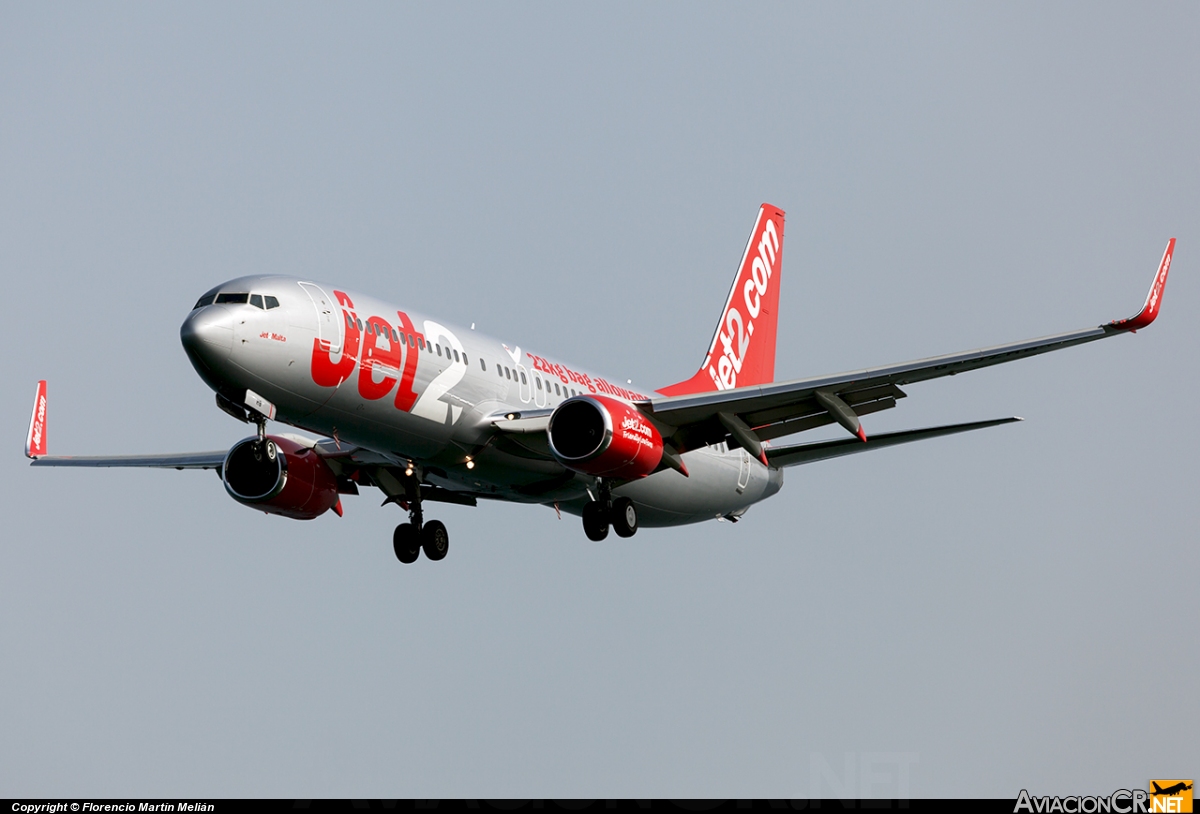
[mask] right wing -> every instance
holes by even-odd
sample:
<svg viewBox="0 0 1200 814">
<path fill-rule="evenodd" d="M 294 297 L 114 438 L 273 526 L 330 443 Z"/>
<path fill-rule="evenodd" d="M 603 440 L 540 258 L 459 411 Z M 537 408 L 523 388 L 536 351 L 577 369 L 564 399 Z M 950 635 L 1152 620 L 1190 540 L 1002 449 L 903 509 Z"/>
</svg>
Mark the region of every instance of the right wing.
<svg viewBox="0 0 1200 814">
<path fill-rule="evenodd" d="M 679 452 L 733 438 L 735 442 L 762 459 L 763 441 L 837 422 L 866 441 L 857 416 L 893 407 L 898 399 L 906 397 L 900 386 L 1009 362 L 1137 330 L 1151 324 L 1158 314 L 1175 244 L 1175 238 L 1170 239 L 1144 305 L 1136 316 L 1073 332 L 882 367 L 847 372 L 841 374 L 704 393 L 657 398 L 637 405 L 660 424 L 660 431 Z"/>
</svg>

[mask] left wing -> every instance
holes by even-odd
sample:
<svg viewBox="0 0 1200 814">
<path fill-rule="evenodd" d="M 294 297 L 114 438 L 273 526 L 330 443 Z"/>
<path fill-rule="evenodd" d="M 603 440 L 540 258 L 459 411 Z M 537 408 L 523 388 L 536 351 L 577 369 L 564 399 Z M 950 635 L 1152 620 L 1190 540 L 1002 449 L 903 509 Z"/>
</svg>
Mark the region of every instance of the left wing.
<svg viewBox="0 0 1200 814">
<path fill-rule="evenodd" d="M 47 456 L 33 459 L 31 466 L 80 467 L 134 467 L 176 469 L 220 469 L 228 452 L 224 450 L 205 452 L 164 454 L 160 455 L 92 456 Z"/>
<path fill-rule="evenodd" d="M 1142 310 L 1132 318 L 1114 321 L 1094 327 L 1040 338 L 882 367 L 806 379 L 697 394 L 659 398 L 637 405 L 660 425 L 660 432 L 681 452 L 730 438 L 761 459 L 765 453 L 759 442 L 837 422 L 864 441 L 868 440 L 857 417 L 893 407 L 905 395 L 900 386 L 1012 361 L 1137 330 L 1151 324 L 1157 316 L 1175 245 L 1175 238 L 1170 239 Z"/>
<path fill-rule="evenodd" d="M 477 494 L 457 491 L 423 482 L 411 481 L 411 469 L 406 472 L 404 465 L 392 456 L 354 445 L 342 444 L 336 439 L 313 439 L 289 433 L 276 433 L 273 437 L 283 437 L 310 448 L 323 459 L 338 480 L 339 493 L 358 494 L 358 483 L 379 487 L 388 497 L 388 502 L 403 500 L 409 493 L 408 489 L 418 489 L 421 499 L 475 506 Z M 228 450 L 154 455 L 85 456 L 48 456 L 46 432 L 47 422 L 47 382 L 43 379 L 38 384 L 25 450 L 33 466 L 62 467 L 109 467 L 217 470 L 220 475 Z M 334 509 L 341 515 L 340 505 Z"/>
</svg>

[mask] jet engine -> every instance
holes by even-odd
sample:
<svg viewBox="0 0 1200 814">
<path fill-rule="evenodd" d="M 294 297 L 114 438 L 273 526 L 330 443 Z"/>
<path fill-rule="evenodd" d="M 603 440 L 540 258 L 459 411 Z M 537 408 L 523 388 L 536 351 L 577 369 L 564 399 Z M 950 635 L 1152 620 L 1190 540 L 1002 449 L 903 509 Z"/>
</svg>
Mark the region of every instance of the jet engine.
<svg viewBox="0 0 1200 814">
<path fill-rule="evenodd" d="M 654 471 L 662 460 L 663 442 L 659 432 L 636 408 L 620 400 L 603 396 L 584 395 L 568 399 L 556 408 L 549 421 L 548 435 L 551 451 L 561 463 L 571 469 L 590 475 L 627 479 L 644 477 Z"/>
<path fill-rule="evenodd" d="M 315 451 L 287 438 L 267 436 L 261 441 L 256 437 L 244 439 L 233 446 L 228 452 L 222 467 L 222 477 L 227 491 L 236 501 L 270 514 L 276 514 L 296 519 L 313 519 L 337 505 L 339 500 L 336 476 Z"/>
</svg>

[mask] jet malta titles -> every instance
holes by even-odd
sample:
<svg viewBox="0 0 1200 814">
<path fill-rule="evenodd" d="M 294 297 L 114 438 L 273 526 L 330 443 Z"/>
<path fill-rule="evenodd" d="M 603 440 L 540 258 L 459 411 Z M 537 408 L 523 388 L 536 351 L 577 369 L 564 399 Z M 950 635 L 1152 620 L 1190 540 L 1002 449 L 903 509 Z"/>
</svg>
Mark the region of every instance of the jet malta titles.
<svg viewBox="0 0 1200 814">
<path fill-rule="evenodd" d="M 392 533 L 393 551 L 401 562 L 444 559 L 450 538 L 444 523 L 425 517 L 430 504 L 505 501 L 537 505 L 580 516 L 587 538 L 632 537 L 642 527 L 679 525 L 719 519 L 737 522 L 752 505 L 779 492 L 787 467 L 1021 420 L 1012 416 L 868 436 L 861 418 L 897 406 L 908 385 L 1140 330 L 1158 315 L 1176 241 L 1169 240 L 1142 309 L 1131 318 L 1041 338 L 852 372 L 776 382 L 774 373 L 785 218 L 783 210 L 765 203 L 758 213 L 702 363 L 690 378 L 644 393 L 577 366 L 440 320 L 408 303 L 391 302 L 317 281 L 277 275 L 247 276 L 222 283 L 202 295 L 184 320 L 179 334 L 187 357 L 223 411 L 256 429 L 227 449 L 193 453 L 77 457 L 48 455 L 46 381 L 39 382 L 25 449 L 34 466 L 137 467 L 216 470 L 233 500 L 269 514 L 304 520 L 343 511 L 342 497 L 374 487 L 409 516 Z M 845 439 L 777 445 L 779 439 L 833 424 L 848 431 Z M 268 428 L 268 421 L 305 431 L 304 435 Z"/>
</svg>

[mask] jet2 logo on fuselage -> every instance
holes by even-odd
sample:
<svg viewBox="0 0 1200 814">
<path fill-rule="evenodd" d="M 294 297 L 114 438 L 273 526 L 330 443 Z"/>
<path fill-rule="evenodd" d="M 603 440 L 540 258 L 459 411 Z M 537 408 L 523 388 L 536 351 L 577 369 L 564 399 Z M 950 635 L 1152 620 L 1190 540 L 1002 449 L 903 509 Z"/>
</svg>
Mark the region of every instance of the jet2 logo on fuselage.
<svg viewBox="0 0 1200 814">
<path fill-rule="evenodd" d="M 419 360 L 419 349 L 425 346 L 425 335 L 417 331 L 407 313 L 398 310 L 399 330 L 382 317 L 370 316 L 364 323 L 358 316 L 351 298 L 342 291 L 335 290 L 334 294 L 341 308 L 344 325 L 344 338 L 337 362 L 330 342 L 315 337 L 310 372 L 314 383 L 323 387 L 338 387 L 352 376 L 356 367 L 360 370 L 357 384 L 359 396 L 367 400 L 378 400 L 395 391 L 394 407 L 405 412 L 412 412 L 419 396 L 413 389 Z M 452 365 L 436 377 L 435 381 L 461 366 Z M 459 341 L 438 325 L 440 331 L 456 345 Z M 376 373 L 382 374 L 377 381 Z"/>
</svg>

